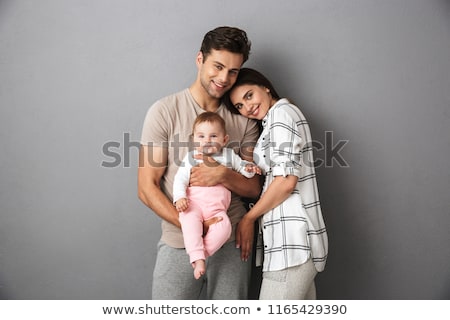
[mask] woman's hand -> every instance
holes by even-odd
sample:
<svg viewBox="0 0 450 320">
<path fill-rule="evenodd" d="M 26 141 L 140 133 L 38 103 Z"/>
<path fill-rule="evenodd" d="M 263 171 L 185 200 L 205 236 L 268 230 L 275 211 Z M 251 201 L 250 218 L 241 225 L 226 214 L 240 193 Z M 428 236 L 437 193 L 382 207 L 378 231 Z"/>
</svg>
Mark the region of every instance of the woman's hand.
<svg viewBox="0 0 450 320">
<path fill-rule="evenodd" d="M 254 220 L 248 217 L 248 215 L 244 215 L 244 216 L 239 223 L 237 227 L 236 234 L 236 247 L 241 249 L 241 259 L 246 262 L 250 256 L 252 252 L 253 241 L 254 237 Z"/>
</svg>

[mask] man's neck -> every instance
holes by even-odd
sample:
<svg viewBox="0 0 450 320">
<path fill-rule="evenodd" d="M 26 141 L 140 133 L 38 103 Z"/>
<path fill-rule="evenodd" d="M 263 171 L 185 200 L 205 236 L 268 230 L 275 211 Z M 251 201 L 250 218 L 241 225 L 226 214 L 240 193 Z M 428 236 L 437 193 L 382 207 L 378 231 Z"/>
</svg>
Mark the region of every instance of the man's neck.
<svg viewBox="0 0 450 320">
<path fill-rule="evenodd" d="M 189 87 L 189 89 L 194 99 L 199 106 L 201 108 L 207 111 L 216 112 L 220 105 L 220 100 L 216 98 L 210 96 L 202 86 L 196 82 Z"/>
</svg>

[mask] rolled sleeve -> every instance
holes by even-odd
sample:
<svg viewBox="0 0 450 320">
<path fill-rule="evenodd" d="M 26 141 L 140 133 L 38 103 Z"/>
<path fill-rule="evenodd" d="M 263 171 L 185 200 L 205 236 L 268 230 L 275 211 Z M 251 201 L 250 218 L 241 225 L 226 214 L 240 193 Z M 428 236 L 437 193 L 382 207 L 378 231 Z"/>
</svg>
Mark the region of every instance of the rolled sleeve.
<svg viewBox="0 0 450 320">
<path fill-rule="evenodd" d="M 268 124 L 270 127 L 270 157 L 272 172 L 272 176 L 283 176 L 294 175 L 300 177 L 301 175 L 301 147 L 302 139 L 297 129 L 297 126 L 290 115 L 281 107 L 276 109 L 271 118 L 273 120 Z"/>
<path fill-rule="evenodd" d="M 272 169 L 272 175 L 275 176 L 281 176 L 285 177 L 290 175 L 294 175 L 298 177 L 300 177 L 301 173 L 300 167 L 299 166 L 295 166 L 293 162 L 283 162 L 281 163 L 275 164 L 273 168 Z"/>
</svg>

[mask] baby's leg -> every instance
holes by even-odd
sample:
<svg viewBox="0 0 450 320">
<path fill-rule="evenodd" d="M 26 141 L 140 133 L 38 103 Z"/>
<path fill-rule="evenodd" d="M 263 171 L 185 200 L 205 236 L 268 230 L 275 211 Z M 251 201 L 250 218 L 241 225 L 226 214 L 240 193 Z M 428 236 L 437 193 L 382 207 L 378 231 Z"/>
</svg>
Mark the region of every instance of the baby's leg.
<svg viewBox="0 0 450 320">
<path fill-rule="evenodd" d="M 211 256 L 225 244 L 231 235 L 232 228 L 230 220 L 228 216 L 225 211 L 215 214 L 214 218 L 218 216 L 222 217 L 222 221 L 220 221 L 210 226 L 208 232 L 203 239 L 205 251 L 207 256 Z"/>
<path fill-rule="evenodd" d="M 179 214 L 179 218 L 181 225 L 185 247 L 191 263 L 198 260 L 207 258 L 205 256 L 203 241 L 203 219 L 201 213 L 201 208 L 191 201 L 188 210 L 184 211 Z"/>
<path fill-rule="evenodd" d="M 230 237 L 232 230 L 231 223 L 227 213 L 231 200 L 231 192 L 222 185 L 218 185 L 213 187 L 208 188 L 208 199 L 215 199 L 212 201 L 208 201 L 203 210 L 205 219 L 209 219 L 213 217 L 222 217 L 222 220 L 209 226 L 209 229 L 203 240 L 205 251 L 208 256 L 212 255 L 224 245 Z"/>
</svg>

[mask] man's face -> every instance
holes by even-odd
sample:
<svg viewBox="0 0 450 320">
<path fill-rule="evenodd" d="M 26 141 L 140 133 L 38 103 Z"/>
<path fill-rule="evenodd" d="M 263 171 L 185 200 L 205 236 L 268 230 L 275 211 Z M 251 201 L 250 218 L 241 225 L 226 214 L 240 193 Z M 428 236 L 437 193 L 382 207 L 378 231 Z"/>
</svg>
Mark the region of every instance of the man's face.
<svg viewBox="0 0 450 320">
<path fill-rule="evenodd" d="M 238 53 L 234 53 L 224 50 L 212 50 L 210 54 L 205 58 L 201 52 L 197 55 L 197 64 L 199 71 L 200 83 L 205 90 L 211 97 L 219 99 L 223 96 L 225 92 L 229 90 L 235 82 L 239 71 L 243 63 L 243 55 Z"/>
</svg>

